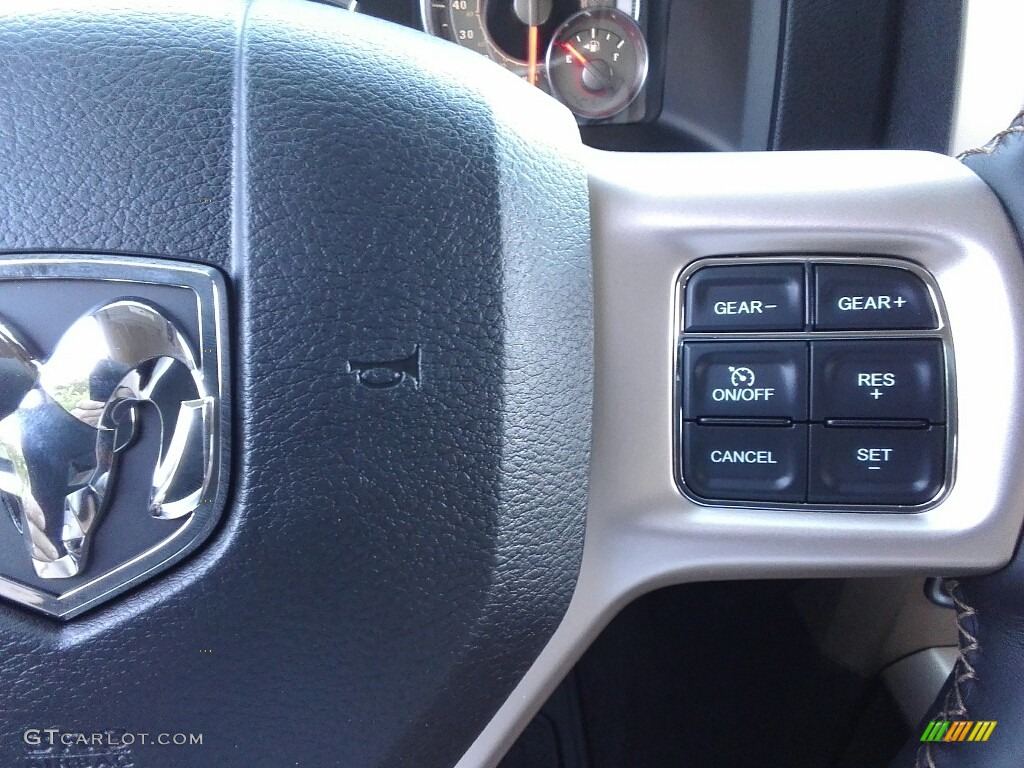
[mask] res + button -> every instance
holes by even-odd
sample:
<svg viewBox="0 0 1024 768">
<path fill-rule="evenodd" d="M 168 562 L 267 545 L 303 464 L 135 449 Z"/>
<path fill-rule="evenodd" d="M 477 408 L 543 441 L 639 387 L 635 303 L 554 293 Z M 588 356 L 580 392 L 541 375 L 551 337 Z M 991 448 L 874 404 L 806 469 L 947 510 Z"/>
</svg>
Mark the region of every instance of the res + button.
<svg viewBox="0 0 1024 768">
<path fill-rule="evenodd" d="M 816 341 L 811 343 L 811 420 L 818 421 L 837 419 L 893 419 L 924 420 L 934 423 L 945 422 L 944 359 L 941 340 L 933 339 L 918 340 Z"/>
</svg>

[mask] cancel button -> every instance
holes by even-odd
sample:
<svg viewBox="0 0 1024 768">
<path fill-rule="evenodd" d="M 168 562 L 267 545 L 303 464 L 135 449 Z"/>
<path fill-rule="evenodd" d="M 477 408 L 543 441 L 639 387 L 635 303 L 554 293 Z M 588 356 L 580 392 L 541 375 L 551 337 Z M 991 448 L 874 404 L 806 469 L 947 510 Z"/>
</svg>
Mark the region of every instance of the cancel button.
<svg viewBox="0 0 1024 768">
<path fill-rule="evenodd" d="M 803 501 L 806 495 L 807 434 L 805 425 L 782 427 L 714 426 L 689 423 L 684 425 L 683 479 L 690 491 L 702 498 L 712 500 L 767 501 Z"/>
</svg>

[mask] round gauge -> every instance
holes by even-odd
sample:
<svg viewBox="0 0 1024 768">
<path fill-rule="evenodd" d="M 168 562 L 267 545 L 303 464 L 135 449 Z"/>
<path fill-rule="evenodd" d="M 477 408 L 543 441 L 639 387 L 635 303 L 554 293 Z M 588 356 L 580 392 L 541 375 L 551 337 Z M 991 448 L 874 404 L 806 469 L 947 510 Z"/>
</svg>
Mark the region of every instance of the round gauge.
<svg viewBox="0 0 1024 768">
<path fill-rule="evenodd" d="M 589 0 L 421 0 L 425 31 L 483 54 L 535 85 L 547 90 L 549 81 L 545 76 L 545 53 L 549 48 L 555 32 Z M 641 0 L 614 0 L 625 17 L 639 18 Z"/>
<path fill-rule="evenodd" d="M 600 8 L 580 12 L 567 19 L 554 34 L 547 52 L 546 71 L 552 92 L 576 114 L 582 117 L 594 119 L 608 118 L 622 111 L 636 98 L 646 79 L 648 67 L 648 51 L 642 32 L 632 18 L 616 9 Z"/>
</svg>

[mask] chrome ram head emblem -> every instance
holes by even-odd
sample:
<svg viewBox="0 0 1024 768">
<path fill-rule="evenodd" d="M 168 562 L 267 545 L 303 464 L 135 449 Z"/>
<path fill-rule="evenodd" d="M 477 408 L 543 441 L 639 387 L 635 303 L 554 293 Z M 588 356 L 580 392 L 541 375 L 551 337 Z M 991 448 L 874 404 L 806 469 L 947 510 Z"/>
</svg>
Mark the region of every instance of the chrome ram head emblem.
<svg viewBox="0 0 1024 768">
<path fill-rule="evenodd" d="M 11 329 L 0 323 L 0 495 L 24 541 L 35 573 L 40 579 L 66 579 L 81 575 L 88 567 L 91 545 L 113 495 L 119 461 L 136 439 L 143 408 L 155 410 L 162 433 L 148 496 L 148 512 L 155 518 L 172 521 L 194 512 L 211 479 L 215 396 L 207 391 L 202 372 L 183 334 L 156 307 L 136 299 L 115 300 L 78 319 L 69 327 L 46 360 L 36 360 Z"/>
</svg>

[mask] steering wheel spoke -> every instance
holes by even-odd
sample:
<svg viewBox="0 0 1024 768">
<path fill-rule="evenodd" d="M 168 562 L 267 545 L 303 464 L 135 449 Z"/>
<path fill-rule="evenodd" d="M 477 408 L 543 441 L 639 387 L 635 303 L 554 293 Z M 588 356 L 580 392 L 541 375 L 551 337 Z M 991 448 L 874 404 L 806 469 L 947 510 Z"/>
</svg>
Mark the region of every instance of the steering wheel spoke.
<svg viewBox="0 0 1024 768">
<path fill-rule="evenodd" d="M 563 623 L 523 681 L 460 764 L 461 768 L 493 763 L 605 624 L 631 599 L 664 585 L 711 580 L 916 574 L 959 575 L 992 571 L 1006 564 L 1013 554 L 1022 522 L 1024 424 L 1008 415 L 1022 412 L 1024 263 L 1014 230 L 989 186 L 959 162 L 942 156 L 909 152 L 836 152 L 682 155 L 637 155 L 591 151 L 589 157 L 595 283 L 595 421 L 586 542 L 576 593 Z M 932 279 L 945 311 L 955 361 L 952 397 L 955 455 L 947 492 L 921 511 L 885 511 L 863 504 L 858 511 L 824 511 L 802 503 L 704 503 L 685 496 L 677 472 L 680 454 L 680 277 L 704 261 L 777 264 L 780 259 L 861 264 L 886 256 L 921 267 Z"/>
</svg>

